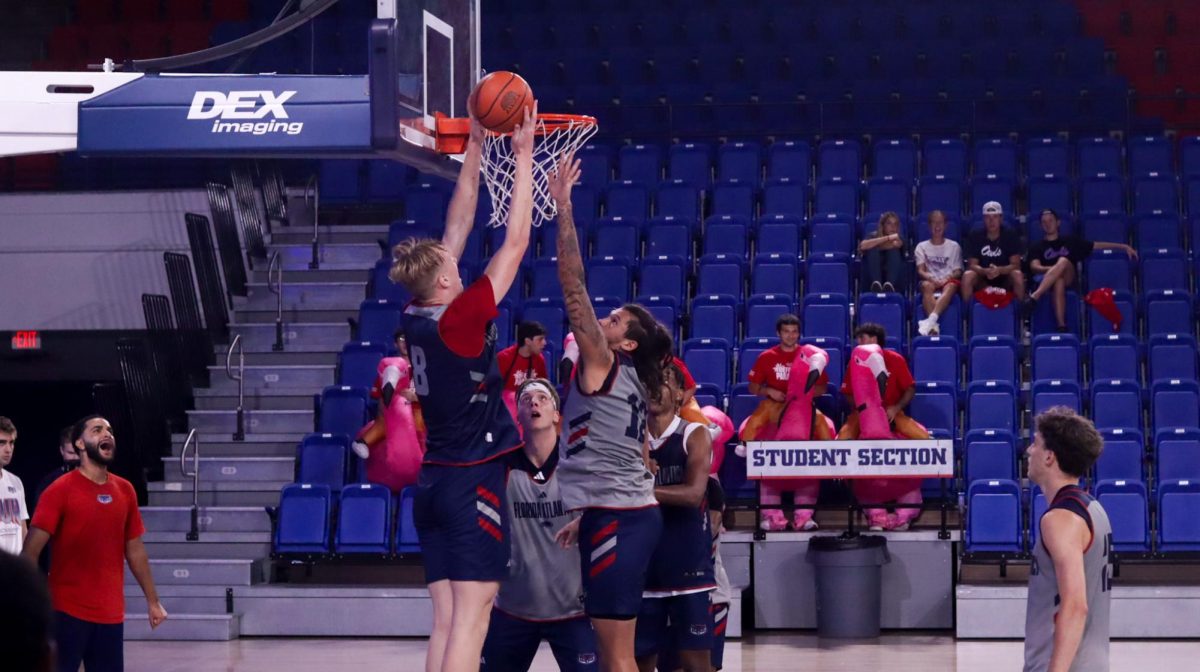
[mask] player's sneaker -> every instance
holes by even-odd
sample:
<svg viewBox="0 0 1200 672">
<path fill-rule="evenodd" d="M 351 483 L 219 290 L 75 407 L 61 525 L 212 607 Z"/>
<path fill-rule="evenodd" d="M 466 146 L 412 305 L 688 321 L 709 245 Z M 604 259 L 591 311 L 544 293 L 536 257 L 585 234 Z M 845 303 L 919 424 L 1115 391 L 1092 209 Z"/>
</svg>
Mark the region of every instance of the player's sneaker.
<svg viewBox="0 0 1200 672">
<path fill-rule="evenodd" d="M 764 531 L 780 531 L 786 529 L 787 525 L 786 519 L 782 511 L 777 509 L 771 509 L 762 511 L 762 520 L 760 526 Z"/>
</svg>

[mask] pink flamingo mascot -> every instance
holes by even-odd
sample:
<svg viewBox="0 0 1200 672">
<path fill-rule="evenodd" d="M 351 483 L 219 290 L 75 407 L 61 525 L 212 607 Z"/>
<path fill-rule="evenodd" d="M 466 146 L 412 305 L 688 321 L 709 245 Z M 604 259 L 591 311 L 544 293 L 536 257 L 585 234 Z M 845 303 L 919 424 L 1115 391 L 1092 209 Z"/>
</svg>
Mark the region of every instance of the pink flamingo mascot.
<svg viewBox="0 0 1200 672">
<path fill-rule="evenodd" d="M 743 422 L 741 435 L 746 440 L 831 440 L 834 436 L 833 423 L 814 406 L 816 386 L 828 362 L 828 355 L 822 348 L 806 344 L 798 347 L 791 366 L 785 401 L 777 423 L 767 423 L 758 428 L 752 436 L 747 436 L 747 426 L 752 417 Z M 813 505 L 817 500 L 820 484 L 819 479 L 765 479 L 760 482 L 760 505 L 780 506 L 782 492 L 792 492 L 795 505 Z M 775 531 L 786 529 L 788 522 L 780 508 L 762 509 L 762 530 Z M 791 522 L 794 530 L 810 530 L 816 527 L 812 509 L 795 508 Z M 736 452 L 741 456 L 745 455 L 745 446 L 739 446 Z"/>
<path fill-rule="evenodd" d="M 420 430 L 412 404 L 403 393 L 409 386 L 411 378 L 410 364 L 403 357 L 388 357 L 381 360 L 377 368 L 379 375 L 377 386 L 382 405 L 378 418 L 367 424 L 356 437 L 355 452 L 361 455 L 362 445 L 367 446 L 366 475 L 368 481 L 385 485 L 394 493 L 399 493 L 403 488 L 416 483 L 424 451 L 424 432 Z"/>
<path fill-rule="evenodd" d="M 848 374 L 852 379 L 854 402 L 858 420 L 858 435 L 853 436 L 848 423 L 838 438 L 851 439 L 896 439 L 929 438 L 924 426 L 906 417 L 905 432 L 893 429 L 883 402 L 890 374 L 887 368 L 882 348 L 876 344 L 858 345 L 852 352 Z M 902 478 L 865 478 L 854 480 L 852 488 L 856 497 L 865 505 L 895 501 L 902 504 L 918 504 L 922 502 L 920 479 Z M 920 513 L 919 508 L 899 508 L 895 514 L 888 514 L 885 508 L 865 508 L 870 527 L 881 529 L 905 529 Z"/>
</svg>

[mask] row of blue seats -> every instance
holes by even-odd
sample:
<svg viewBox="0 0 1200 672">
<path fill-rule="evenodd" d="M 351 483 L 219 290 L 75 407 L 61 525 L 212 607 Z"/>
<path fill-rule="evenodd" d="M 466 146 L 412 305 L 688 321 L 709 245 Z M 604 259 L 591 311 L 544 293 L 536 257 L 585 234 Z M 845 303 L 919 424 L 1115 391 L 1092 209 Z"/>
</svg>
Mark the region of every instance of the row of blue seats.
<svg viewBox="0 0 1200 672">
<path fill-rule="evenodd" d="M 1193 480 L 1163 481 L 1158 486 L 1155 500 L 1151 498 L 1143 482 L 1105 479 L 1095 486 L 1093 493 L 1104 507 L 1113 529 L 1113 547 L 1117 552 L 1144 553 L 1154 550 L 1165 553 L 1200 550 L 1200 482 Z M 1021 553 L 1032 549 L 1038 538 L 1040 518 L 1048 506 L 1042 493 L 1032 493 L 1028 516 L 1023 506 L 1024 493 L 1017 481 L 996 479 L 972 482 L 968 489 L 965 545 L 967 552 L 1006 553 Z"/>
<path fill-rule="evenodd" d="M 420 546 L 412 516 L 413 488 L 406 488 L 397 498 L 384 486 L 364 483 L 345 485 L 336 496 L 327 484 L 297 483 L 284 486 L 281 491 L 273 541 L 273 553 L 280 555 L 297 555 L 312 556 L 333 553 L 341 555 L 361 554 L 382 555 L 419 553 Z"/>
</svg>

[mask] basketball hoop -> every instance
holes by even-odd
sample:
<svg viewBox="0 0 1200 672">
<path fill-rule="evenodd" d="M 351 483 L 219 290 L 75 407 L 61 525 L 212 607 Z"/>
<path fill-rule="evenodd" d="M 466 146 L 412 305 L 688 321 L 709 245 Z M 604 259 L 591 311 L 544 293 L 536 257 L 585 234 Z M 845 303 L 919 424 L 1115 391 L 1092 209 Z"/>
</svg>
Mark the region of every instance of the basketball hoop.
<svg viewBox="0 0 1200 672">
<path fill-rule="evenodd" d="M 591 116 L 564 114 L 538 114 L 533 151 L 533 226 L 539 226 L 557 216 L 557 209 L 549 191 L 548 181 L 561 157 L 575 151 L 598 131 L 597 120 Z M 507 225 L 508 209 L 514 181 L 515 162 L 510 141 L 511 133 L 497 133 L 486 130 L 482 150 L 482 174 L 491 198 L 493 208 L 489 226 L 496 227 Z M 447 154 L 458 154 L 465 151 L 470 128 L 469 119 L 438 117 L 437 122 L 437 150 Z"/>
</svg>

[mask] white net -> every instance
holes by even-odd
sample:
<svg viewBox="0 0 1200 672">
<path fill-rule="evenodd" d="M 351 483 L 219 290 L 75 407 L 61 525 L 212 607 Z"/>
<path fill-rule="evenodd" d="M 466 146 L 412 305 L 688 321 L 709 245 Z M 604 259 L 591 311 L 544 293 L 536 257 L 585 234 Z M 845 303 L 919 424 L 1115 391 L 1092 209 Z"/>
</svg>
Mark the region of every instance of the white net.
<svg viewBox="0 0 1200 672">
<path fill-rule="evenodd" d="M 551 117 L 548 125 L 546 115 L 539 115 L 537 134 L 534 139 L 533 158 L 533 210 L 532 225 L 536 227 L 554 218 L 557 213 L 555 204 L 549 193 L 548 180 L 561 156 L 578 150 L 597 130 L 595 119 L 588 117 Z M 513 156 L 510 135 L 487 133 L 483 142 L 482 163 L 483 177 L 492 201 L 492 212 L 489 225 L 495 227 L 506 225 L 514 180 L 515 161 Z"/>
</svg>

